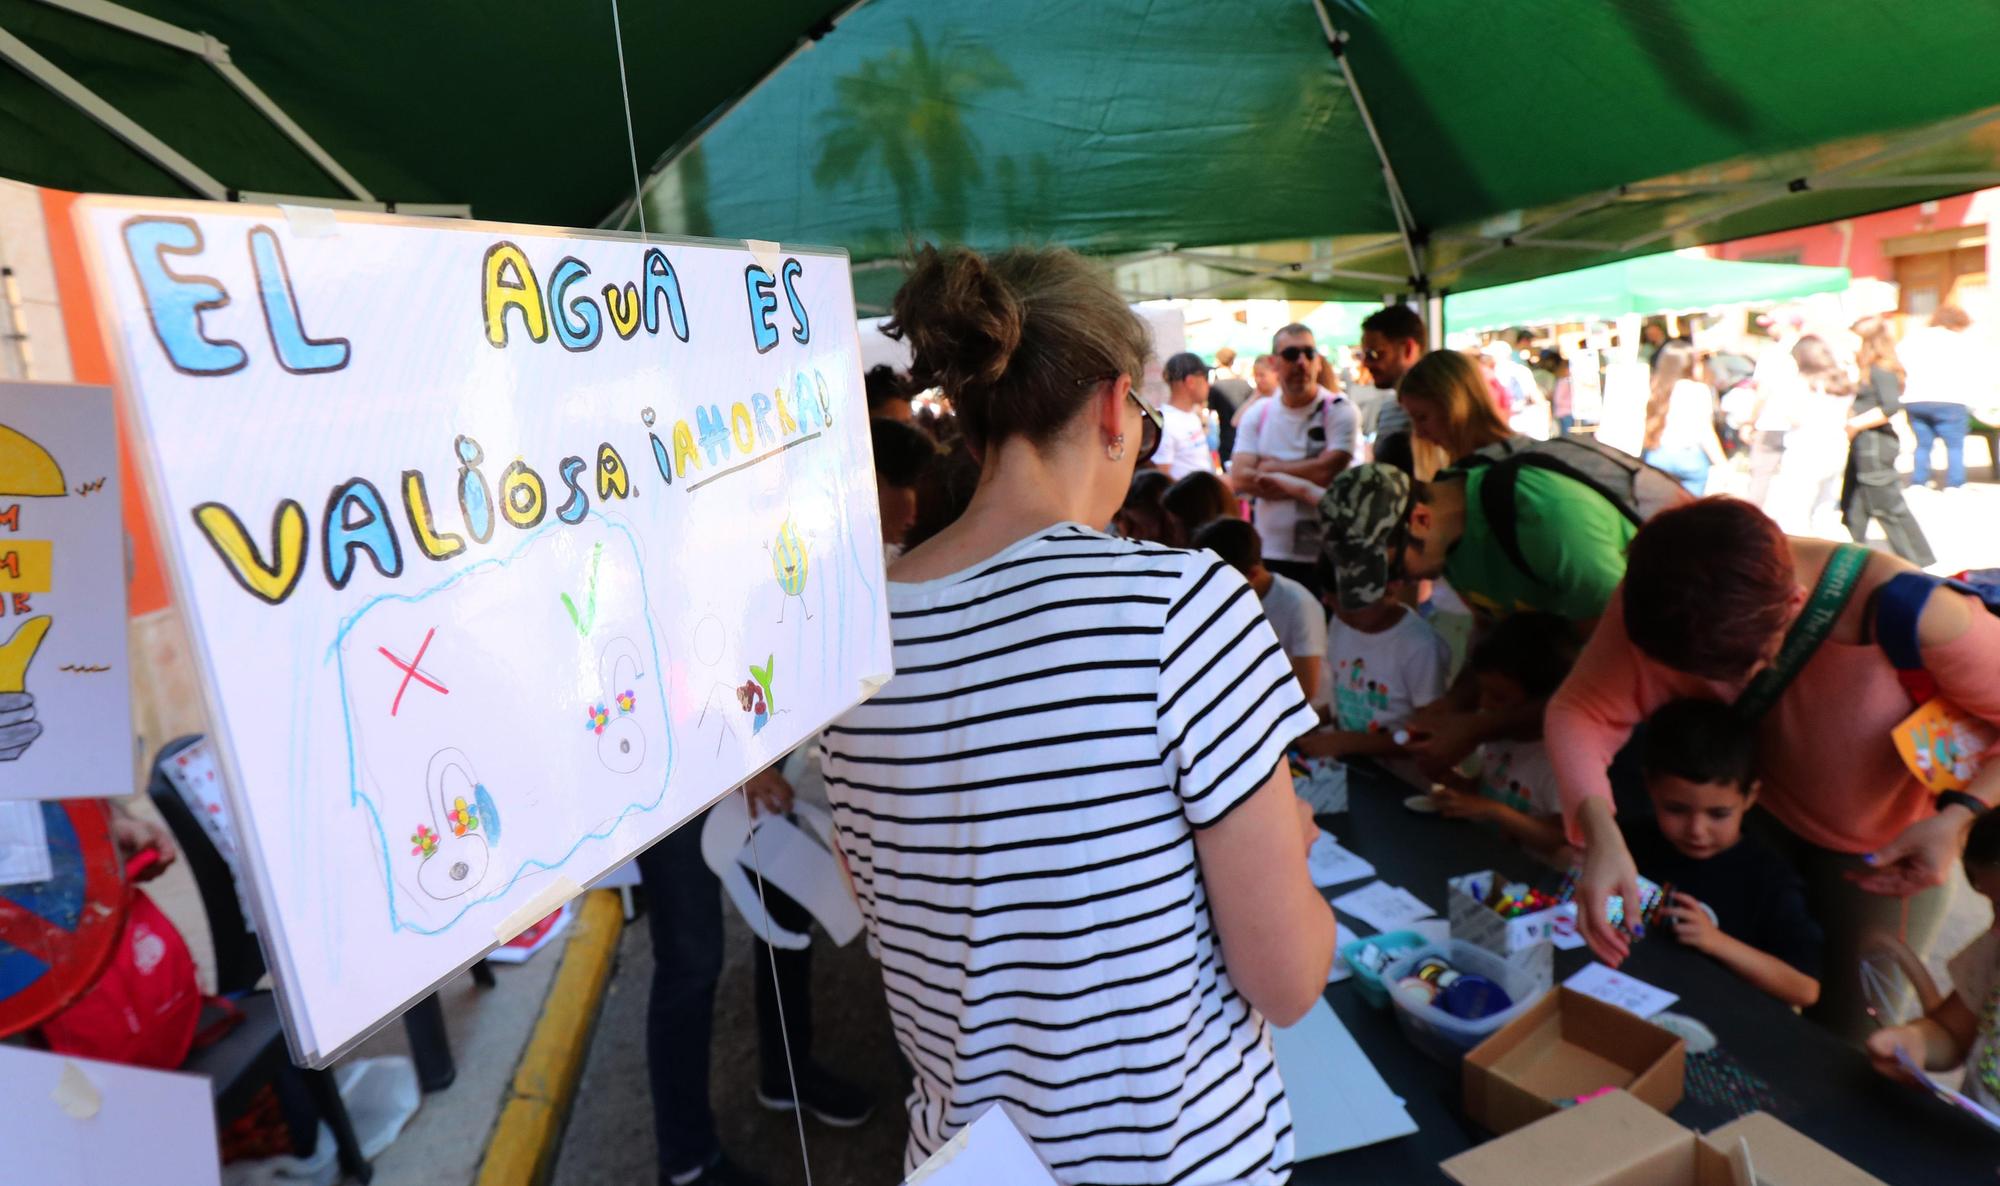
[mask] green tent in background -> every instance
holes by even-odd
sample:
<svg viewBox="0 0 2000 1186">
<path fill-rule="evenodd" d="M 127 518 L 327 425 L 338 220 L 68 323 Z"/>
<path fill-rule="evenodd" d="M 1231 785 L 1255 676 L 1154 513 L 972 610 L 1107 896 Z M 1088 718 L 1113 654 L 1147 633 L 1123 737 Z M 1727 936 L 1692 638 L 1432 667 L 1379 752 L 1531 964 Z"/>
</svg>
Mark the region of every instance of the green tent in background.
<svg viewBox="0 0 2000 1186">
<path fill-rule="evenodd" d="M 1751 262 L 1733 262 L 1667 253 L 1612 263 L 1445 298 L 1445 320 L 1448 333 L 1592 319 L 1611 321 L 1622 315 L 1693 311 L 1720 305 L 1781 302 L 1817 293 L 1843 291 L 1851 281 L 1848 269 Z"/>
<path fill-rule="evenodd" d="M 611 1 L 389 0 L 0 0 L 0 176 L 74 189 L 449 204 L 479 217 L 553 224 L 630 224 L 634 173 L 647 175 L 644 222 L 650 231 L 831 243 L 864 260 L 893 259 L 913 240 L 1069 244 L 1136 267 L 1163 258 L 1189 270 L 1145 294 L 1375 299 L 1415 289 L 1463 291 L 1690 244 L 1820 221 L 2000 183 L 2000 77 L 1975 47 L 2000 45 L 2000 4 L 1802 7 L 1782 0 L 1168 0 L 777 0 L 750 7 L 707 0 L 625 0 L 619 25 Z M 893 266 L 856 275 L 863 305 L 878 304 L 897 282 Z"/>
<path fill-rule="evenodd" d="M 1200 254 L 1198 270 L 1176 284 L 1127 286 L 1133 296 L 1379 297 L 1420 287 L 1460 291 L 1697 243 L 1837 218 L 2000 182 L 2000 76 L 1966 46 L 2000 44 L 2000 5 L 1903 5 L 1890 21 L 1863 5 L 1801 7 L 1778 0 L 1260 0 L 1104 0 L 1083 6 L 1064 0 L 872 0 L 650 177 L 646 207 L 649 228 L 692 234 L 777 237 L 842 245 L 861 259 L 893 258 L 913 240 L 1063 243 L 1125 261 Z M 861 286 L 863 304 L 879 304 L 895 277 L 885 272 Z M 1288 240 L 1291 253 L 1241 252 L 1236 246 Z M 1863 80 L 1900 78 L 1923 84 L 1870 86 Z"/>
</svg>

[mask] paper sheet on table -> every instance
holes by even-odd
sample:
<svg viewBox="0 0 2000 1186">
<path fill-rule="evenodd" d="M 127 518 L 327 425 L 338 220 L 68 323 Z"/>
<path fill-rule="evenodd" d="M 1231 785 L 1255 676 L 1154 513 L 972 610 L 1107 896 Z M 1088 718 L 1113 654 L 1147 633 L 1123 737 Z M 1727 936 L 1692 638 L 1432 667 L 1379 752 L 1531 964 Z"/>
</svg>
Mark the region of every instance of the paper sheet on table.
<svg viewBox="0 0 2000 1186">
<path fill-rule="evenodd" d="M 0 885 L 45 882 L 53 876 L 53 867 L 48 845 L 41 802 L 0 802 Z"/>
<path fill-rule="evenodd" d="M 1291 1113 L 1295 1139 L 1295 1160 L 1302 1161 L 1415 1133 L 1418 1126 L 1323 998 L 1292 1028 L 1270 1030 Z"/>
<path fill-rule="evenodd" d="M 0 1180 L 37 1186 L 129 1186 L 133 1183 L 171 1183 L 175 1186 L 216 1186 L 221 1179 L 211 1088 L 206 1078 L 116 1065 L 7 1046 L 0 1048 L 0 1162 Z"/>
<path fill-rule="evenodd" d="M 1376 881 L 1332 900 L 1332 905 L 1340 916 L 1353 918 L 1383 933 L 1406 928 L 1415 921 L 1433 916 L 1435 912 L 1408 891 L 1381 881 Z"/>
<path fill-rule="evenodd" d="M 1995 1130 L 2000 1130 L 2000 1117 L 1962 1093 L 1935 1080 L 1899 1047 L 1896 1052 L 1896 1060 L 1915 1081 L 1944 1103 L 1969 1114 Z"/>
<path fill-rule="evenodd" d="M 951 1138 L 909 1176 L 904 1186 L 1036 1186 L 1056 1186 L 1054 1177 L 1001 1107 L 996 1103 Z"/>
<path fill-rule="evenodd" d="M 1592 962 L 1564 981 L 1566 987 L 1616 1006 L 1643 1018 L 1649 1018 L 1667 1008 L 1679 999 L 1678 995 L 1626 975 L 1598 962 Z"/>
<path fill-rule="evenodd" d="M 1340 845 L 1329 832 L 1322 830 L 1307 854 L 1309 873 L 1315 887 L 1325 888 L 1371 877 L 1376 873 L 1373 865 Z"/>
</svg>

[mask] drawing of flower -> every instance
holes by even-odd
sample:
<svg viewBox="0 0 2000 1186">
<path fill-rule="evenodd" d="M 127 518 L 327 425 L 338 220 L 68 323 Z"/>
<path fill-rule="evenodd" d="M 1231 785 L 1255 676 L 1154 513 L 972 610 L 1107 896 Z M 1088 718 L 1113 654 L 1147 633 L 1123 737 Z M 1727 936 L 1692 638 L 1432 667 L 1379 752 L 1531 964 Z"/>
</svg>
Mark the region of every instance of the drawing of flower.
<svg viewBox="0 0 2000 1186">
<path fill-rule="evenodd" d="M 631 690 L 627 690 L 620 693 L 615 700 L 621 715 L 628 714 L 633 711 L 636 701 L 635 693 Z"/>
<path fill-rule="evenodd" d="M 596 734 L 601 735 L 609 722 L 609 713 L 603 705 L 599 704 L 592 707 L 588 715 L 586 727 Z"/>
<path fill-rule="evenodd" d="M 467 804 L 463 797 L 456 797 L 453 810 L 447 816 L 452 827 L 454 835 L 462 837 L 469 831 L 478 829 L 478 821 L 474 812 Z"/>
<path fill-rule="evenodd" d="M 411 837 L 413 847 L 410 854 L 426 858 L 434 854 L 438 846 L 438 835 L 426 825 L 420 824 Z"/>
</svg>

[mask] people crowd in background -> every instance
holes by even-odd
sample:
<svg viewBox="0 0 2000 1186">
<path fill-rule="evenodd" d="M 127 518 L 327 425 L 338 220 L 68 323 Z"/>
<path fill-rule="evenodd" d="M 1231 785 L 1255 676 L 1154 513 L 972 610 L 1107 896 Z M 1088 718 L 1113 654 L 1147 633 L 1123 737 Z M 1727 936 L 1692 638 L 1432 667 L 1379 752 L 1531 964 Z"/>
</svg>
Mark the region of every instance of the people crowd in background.
<svg viewBox="0 0 2000 1186">
<path fill-rule="evenodd" d="M 1888 317 L 1819 325 L 1794 306 L 1770 311 L 1752 342 L 1696 342 L 1651 322 L 1631 349 L 1648 379 L 1622 464 L 1577 393 L 1603 390 L 1593 348 L 1514 330 L 1470 350 L 1429 350 L 1423 318 L 1398 304 L 1366 318 L 1352 355 L 1292 323 L 1244 368 L 1233 351 L 1166 358 L 1161 407 L 1141 395 L 1146 331 L 1089 265 L 1064 252 L 925 251 L 894 308 L 913 374 L 876 369 L 868 383 L 898 675 L 823 737 L 825 780 L 914 1087 L 907 1163 L 914 1167 L 991 1100 L 1027 1103 L 1022 1128 L 1064 1181 L 1136 1155 L 1169 1180 L 1276 1183 L 1292 1154 L 1288 1110 L 1262 1028 L 1294 1019 L 1317 994 L 1331 956 L 1333 921 L 1302 865 L 1322 775 L 1361 760 L 1428 794 L 1441 819 L 1479 824 L 1577 878 L 1581 933 L 1601 960 L 1620 963 L 1643 930 L 1604 903 L 1640 900 L 1639 875 L 1674 888 L 1655 925 L 1764 993 L 1859 1041 L 1868 1026 L 1858 967 L 1885 928 L 1926 953 L 1943 917 L 1945 872 L 1962 857 L 1981 892 L 2000 897 L 2000 766 L 1956 800 L 1935 799 L 1885 740 L 1912 706 L 1902 678 L 1873 640 L 1877 594 L 1936 561 L 1897 467 L 1909 435 L 1920 448 L 1908 485 L 1925 483 L 1943 444 L 1942 489 L 1964 483 L 1963 443 L 1985 376 L 1953 307 L 1899 341 Z M 1910 611 L 1908 631 L 1927 679 L 1965 713 L 2000 726 L 2000 617 L 1945 586 Z M 1973 1016 L 1982 1002 L 1959 998 L 1867 1040 L 1878 1067 L 1898 1076 L 1897 1050 L 1938 1069 L 1994 1046 Z M 1975 988 L 2000 977 L 2000 958 L 1976 944 L 1954 965 Z M 832 1078 L 814 1078 L 807 1110 L 865 1107 Z M 968 940 L 962 919 L 1007 919 Z M 1110 1096 L 1086 1086 L 1110 1077 L 1133 1086 Z M 1888 551 L 1858 547 L 1877 527 Z M 1633 473 L 1629 499 L 1606 482 Z"/>
</svg>

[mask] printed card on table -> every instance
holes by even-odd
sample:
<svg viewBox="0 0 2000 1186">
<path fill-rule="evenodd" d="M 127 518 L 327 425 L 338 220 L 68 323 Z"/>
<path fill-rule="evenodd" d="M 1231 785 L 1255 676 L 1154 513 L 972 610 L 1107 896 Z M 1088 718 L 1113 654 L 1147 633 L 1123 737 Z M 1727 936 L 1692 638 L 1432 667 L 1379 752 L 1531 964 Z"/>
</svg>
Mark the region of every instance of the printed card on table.
<svg viewBox="0 0 2000 1186">
<path fill-rule="evenodd" d="M 134 772 L 127 648 L 126 574 L 117 435 L 110 388 L 0 382 L 0 800 L 121 796 L 132 792 Z"/>
</svg>

